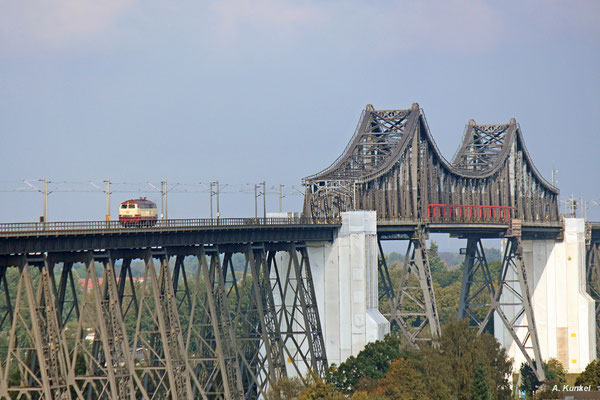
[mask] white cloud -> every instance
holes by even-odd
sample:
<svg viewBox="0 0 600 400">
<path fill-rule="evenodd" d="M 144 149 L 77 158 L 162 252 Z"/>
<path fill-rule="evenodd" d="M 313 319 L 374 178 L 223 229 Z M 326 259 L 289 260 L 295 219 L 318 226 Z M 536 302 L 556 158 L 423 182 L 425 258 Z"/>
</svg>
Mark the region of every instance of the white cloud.
<svg viewBox="0 0 600 400">
<path fill-rule="evenodd" d="M 120 16 L 136 1 L 134 0 L 0 0 L 0 46 L 15 49 L 31 47 L 50 49 L 61 48 L 104 33 L 111 29 Z"/>
</svg>

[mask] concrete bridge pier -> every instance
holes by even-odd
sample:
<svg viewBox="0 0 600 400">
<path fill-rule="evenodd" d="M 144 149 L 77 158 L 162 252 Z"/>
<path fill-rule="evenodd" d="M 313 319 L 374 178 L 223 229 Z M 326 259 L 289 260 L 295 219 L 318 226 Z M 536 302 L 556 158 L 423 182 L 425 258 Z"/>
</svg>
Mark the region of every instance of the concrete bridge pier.
<svg viewBox="0 0 600 400">
<path fill-rule="evenodd" d="M 569 373 L 581 372 L 589 362 L 596 358 L 595 303 L 586 291 L 585 227 L 583 219 L 567 218 L 565 222 L 565 232 L 563 241 L 547 240 L 522 240 L 522 255 L 531 296 L 542 359 L 557 358 Z M 525 358 L 500 319 L 496 314 L 494 320 L 495 336 L 514 360 L 514 370 L 518 371 Z M 517 302 L 515 295 L 506 289 L 502 294 L 501 303 Z M 511 306 L 504 309 L 508 318 L 513 319 L 517 315 L 519 306 Z M 519 316 L 514 326 L 523 326 L 528 324 L 524 316 Z M 522 328 L 516 327 L 517 335 L 525 334 Z M 518 279 L 514 274 L 507 276 L 507 280 Z"/>
<path fill-rule="evenodd" d="M 382 339 L 390 330 L 390 324 L 378 309 L 377 228 L 375 211 L 350 211 L 342 213 L 342 225 L 333 242 L 307 242 L 306 247 L 312 278 L 328 363 L 338 365 L 352 355 L 356 356 L 367 343 Z M 282 252 L 276 255 L 280 275 L 287 274 L 291 266 L 289 254 Z M 288 376 L 306 375 L 306 368 L 298 371 L 291 368 L 292 364 L 288 359 Z M 287 341 L 286 345 L 289 355 L 294 353 L 296 345 L 293 341 Z M 290 306 L 295 296 L 288 292 L 286 302 Z M 304 343 L 304 354 L 310 354 Z M 295 325 L 301 325 L 301 320 Z"/>
</svg>

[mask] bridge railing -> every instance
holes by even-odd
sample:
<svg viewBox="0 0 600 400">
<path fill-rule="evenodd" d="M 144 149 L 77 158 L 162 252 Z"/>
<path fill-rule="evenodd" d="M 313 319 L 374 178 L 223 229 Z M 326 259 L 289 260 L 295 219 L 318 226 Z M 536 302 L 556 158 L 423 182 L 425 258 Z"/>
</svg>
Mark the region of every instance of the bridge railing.
<svg viewBox="0 0 600 400">
<path fill-rule="evenodd" d="M 295 218 L 215 218 L 175 219 L 151 221 L 143 221 L 125 224 L 119 221 L 77 221 L 55 222 L 0 223 L 0 235 L 15 234 L 43 234 L 80 232 L 107 231 L 113 233 L 141 231 L 180 230 L 207 227 L 233 227 L 266 226 L 301 225 L 330 224 L 341 223 L 337 220 L 315 219 L 299 217 Z"/>
<path fill-rule="evenodd" d="M 432 222 L 473 222 L 477 223 L 486 222 L 492 223 L 495 222 L 508 223 L 508 221 L 515 217 L 515 213 L 516 207 L 506 206 L 480 205 L 460 205 L 438 204 L 428 204 L 428 219 Z"/>
</svg>

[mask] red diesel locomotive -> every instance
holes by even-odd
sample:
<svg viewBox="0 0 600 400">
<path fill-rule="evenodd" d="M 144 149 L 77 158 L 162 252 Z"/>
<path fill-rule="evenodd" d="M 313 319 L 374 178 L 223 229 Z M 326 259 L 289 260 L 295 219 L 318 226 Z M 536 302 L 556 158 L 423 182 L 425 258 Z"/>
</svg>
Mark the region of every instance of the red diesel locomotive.
<svg viewBox="0 0 600 400">
<path fill-rule="evenodd" d="M 156 224 L 157 218 L 157 207 L 155 203 L 143 197 L 138 198 L 140 199 L 132 199 L 122 202 L 119 208 L 119 221 L 122 226 L 152 226 Z"/>
</svg>

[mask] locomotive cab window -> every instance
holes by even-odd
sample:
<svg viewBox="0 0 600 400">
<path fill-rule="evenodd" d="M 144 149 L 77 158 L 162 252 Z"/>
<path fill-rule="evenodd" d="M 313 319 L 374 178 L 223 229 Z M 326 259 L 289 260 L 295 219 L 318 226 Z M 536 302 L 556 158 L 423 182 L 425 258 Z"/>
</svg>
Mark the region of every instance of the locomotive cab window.
<svg viewBox="0 0 600 400">
<path fill-rule="evenodd" d="M 121 207 L 122 209 L 126 209 L 127 208 L 127 204 L 122 204 Z"/>
<path fill-rule="evenodd" d="M 132 209 L 136 207 L 136 205 L 134 204 L 129 204 L 129 208 Z"/>
</svg>

